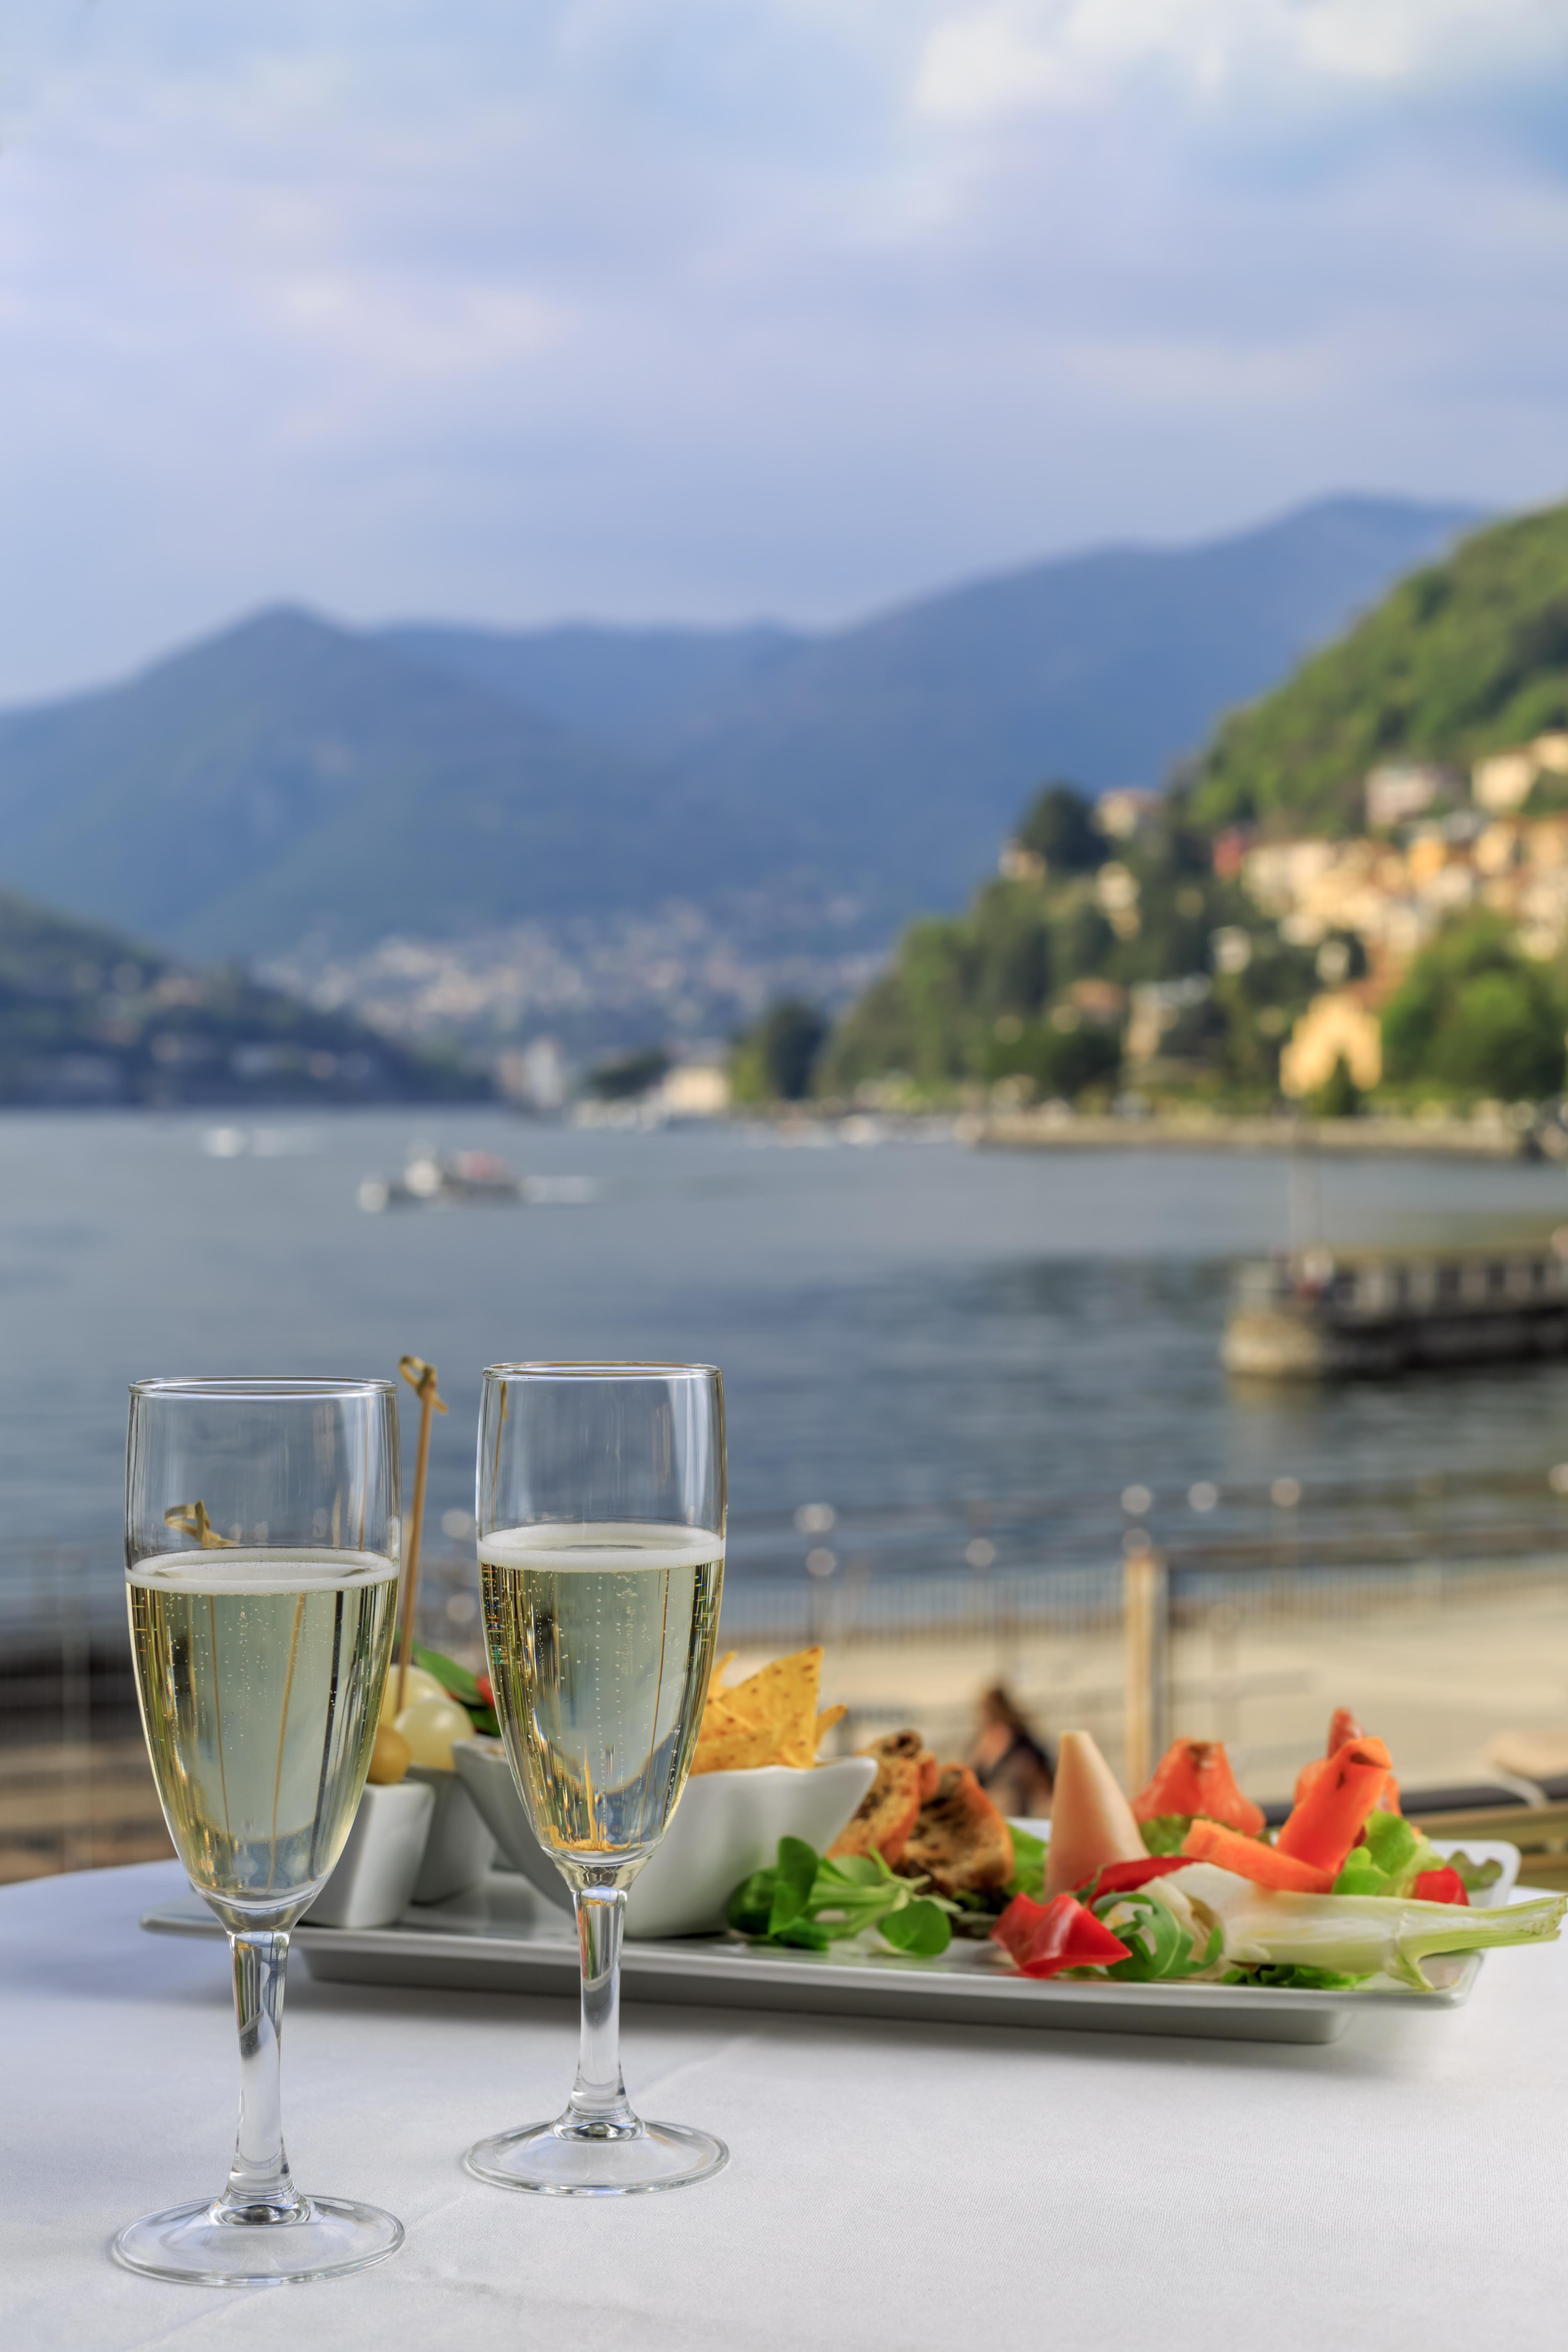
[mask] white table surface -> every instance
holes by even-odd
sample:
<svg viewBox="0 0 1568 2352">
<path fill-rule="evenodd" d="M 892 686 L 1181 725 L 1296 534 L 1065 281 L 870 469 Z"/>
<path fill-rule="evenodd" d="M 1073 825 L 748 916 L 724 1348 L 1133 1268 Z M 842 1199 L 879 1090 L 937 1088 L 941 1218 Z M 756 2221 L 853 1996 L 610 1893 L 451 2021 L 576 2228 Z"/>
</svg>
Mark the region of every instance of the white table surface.
<svg viewBox="0 0 1568 2352">
<path fill-rule="evenodd" d="M 613 2203 L 540 2200 L 484 2188 L 458 2168 L 462 2148 L 478 2135 L 557 2111 L 573 2071 L 575 2014 L 565 2001 L 315 1984 L 296 1959 L 285 2036 L 285 2119 L 300 2185 L 384 2203 L 406 2223 L 405 2250 L 369 2273 L 310 2286 L 237 2293 L 152 2284 L 119 2271 L 106 2248 L 126 2219 L 222 2187 L 236 2098 L 232 2017 L 223 1946 L 141 1934 L 139 1914 L 184 1889 L 174 1864 L 35 1882 L 0 1892 L 0 2343 L 5 2352 L 205 2347 L 589 2348 L 589 2352 L 933 2352 L 1149 2344 L 1164 2352 L 1527 2351 L 1568 2340 L 1568 1945 L 1490 1956 L 1468 2007 L 1450 2014 L 1374 2013 L 1322 2048 L 889 2025 L 653 2007 L 628 2009 L 623 2035 L 629 2089 L 646 2113 L 716 2128 L 731 2146 L 731 2168 L 709 2185 Z"/>
</svg>

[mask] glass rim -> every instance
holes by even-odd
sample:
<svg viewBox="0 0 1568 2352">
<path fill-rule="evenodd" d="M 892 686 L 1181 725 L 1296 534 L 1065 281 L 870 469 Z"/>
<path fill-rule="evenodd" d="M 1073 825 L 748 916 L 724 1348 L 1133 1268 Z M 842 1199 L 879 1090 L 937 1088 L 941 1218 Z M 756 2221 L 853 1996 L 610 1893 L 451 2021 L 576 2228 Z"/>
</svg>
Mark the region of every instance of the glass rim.
<svg viewBox="0 0 1568 2352">
<path fill-rule="evenodd" d="M 665 1380 L 677 1378 L 722 1380 L 720 1367 L 693 1361 L 670 1362 L 608 1360 L 538 1360 L 492 1364 L 484 1368 L 485 1381 L 531 1379 Z"/>
<path fill-rule="evenodd" d="M 323 1376 L 256 1374 L 220 1376 L 151 1376 L 128 1383 L 132 1397 L 188 1397 L 217 1400 L 258 1401 L 304 1401 L 396 1395 L 396 1381 L 380 1378 L 341 1378 Z"/>
</svg>

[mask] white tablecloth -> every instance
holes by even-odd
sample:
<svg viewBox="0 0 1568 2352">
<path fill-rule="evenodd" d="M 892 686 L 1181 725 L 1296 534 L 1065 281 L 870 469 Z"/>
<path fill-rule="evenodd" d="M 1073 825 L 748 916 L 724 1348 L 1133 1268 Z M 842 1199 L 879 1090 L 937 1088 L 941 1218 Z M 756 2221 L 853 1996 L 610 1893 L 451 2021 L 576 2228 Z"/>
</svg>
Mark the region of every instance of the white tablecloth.
<svg viewBox="0 0 1568 2352">
<path fill-rule="evenodd" d="M 107 2242 L 128 2217 L 221 2187 L 231 2146 L 236 2061 L 223 1947 L 140 1934 L 139 1913 L 184 1887 L 172 1864 L 38 1882 L 0 1892 L 0 2343 L 6 2352 L 259 2346 L 391 2352 L 578 2345 L 598 2352 L 950 2352 L 1105 2344 L 1169 2352 L 1526 2352 L 1568 2342 L 1568 1946 L 1491 1956 L 1468 2009 L 1454 2014 L 1373 2014 L 1322 2048 L 931 2028 L 630 2007 L 624 2024 L 628 2087 L 646 2113 L 713 2127 L 731 2143 L 731 2168 L 709 2185 L 613 2203 L 538 2200 L 481 2187 L 458 2168 L 474 2137 L 557 2110 L 574 2061 L 574 2014 L 565 2002 L 315 1985 L 296 1957 L 285 2040 L 285 2120 L 300 2186 L 382 2202 L 406 2223 L 405 2249 L 374 2272 L 308 2287 L 242 2293 L 152 2284 L 112 2265 Z"/>
</svg>

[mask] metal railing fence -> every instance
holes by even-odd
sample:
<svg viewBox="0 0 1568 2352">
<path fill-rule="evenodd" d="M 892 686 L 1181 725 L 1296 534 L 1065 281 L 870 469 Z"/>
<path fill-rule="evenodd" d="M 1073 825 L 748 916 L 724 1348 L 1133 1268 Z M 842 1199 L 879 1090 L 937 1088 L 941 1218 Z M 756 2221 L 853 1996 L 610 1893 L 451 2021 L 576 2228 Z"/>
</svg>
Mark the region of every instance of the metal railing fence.
<svg viewBox="0 0 1568 2352">
<path fill-rule="evenodd" d="M 968 1746 L 977 1692 L 1000 1680 L 1049 1735 L 1072 1721 L 1088 1727 L 1133 1786 L 1175 1729 L 1226 1738 L 1257 1794 L 1274 1796 L 1322 1736 L 1317 1716 L 1343 1702 L 1384 1735 L 1410 1776 L 1518 1785 L 1521 1773 L 1496 1760 L 1499 1741 L 1548 1741 L 1559 1721 L 1568 1777 L 1568 1465 L 1314 1483 L 1284 1476 L 1241 1485 L 1030 1494 L 839 1507 L 822 1501 L 731 1519 L 721 1642 L 747 1662 L 819 1641 L 826 1648 L 825 1695 L 847 1704 L 841 1747 L 910 1721 L 947 1754 Z M 141 1747 L 115 1537 L 72 1543 L 0 1538 L 0 1879 L 169 1851 Z M 456 1514 L 427 1534 L 416 1627 L 422 1641 L 477 1665 L 483 1652 L 471 1535 Z"/>
</svg>

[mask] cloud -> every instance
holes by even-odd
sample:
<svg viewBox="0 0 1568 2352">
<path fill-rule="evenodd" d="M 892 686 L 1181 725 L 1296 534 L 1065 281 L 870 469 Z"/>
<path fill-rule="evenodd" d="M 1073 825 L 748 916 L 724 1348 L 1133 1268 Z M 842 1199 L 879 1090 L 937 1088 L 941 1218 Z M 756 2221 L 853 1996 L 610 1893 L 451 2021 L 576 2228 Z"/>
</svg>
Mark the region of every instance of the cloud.
<svg viewBox="0 0 1568 2352">
<path fill-rule="evenodd" d="M 935 120 L 971 123 L 1032 108 L 1081 110 L 1101 104 L 1130 86 L 1156 89 L 1163 100 L 1216 120 L 1261 108 L 1275 123 L 1371 96 L 1390 100 L 1520 89 L 1544 71 L 1560 79 L 1568 67 L 1568 16 L 1552 0 L 986 0 L 986 5 L 946 13 L 928 30 L 913 85 L 916 107 Z"/>
<path fill-rule="evenodd" d="M 505 620 L 564 614 L 833 616 L 970 570 L 1110 535 L 1192 535 L 1346 483 L 1503 500 L 1542 496 L 1563 474 L 1568 200 L 1557 127 L 1568 10 L 1498 0 L 257 0 L 216 11 L 203 0 L 10 0 L 0 17 L 1 695 L 17 697 L 114 667 L 269 595 L 301 595 L 354 616 L 443 610 Z"/>
</svg>

